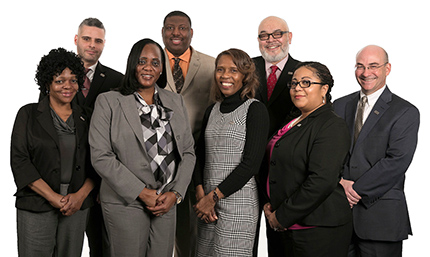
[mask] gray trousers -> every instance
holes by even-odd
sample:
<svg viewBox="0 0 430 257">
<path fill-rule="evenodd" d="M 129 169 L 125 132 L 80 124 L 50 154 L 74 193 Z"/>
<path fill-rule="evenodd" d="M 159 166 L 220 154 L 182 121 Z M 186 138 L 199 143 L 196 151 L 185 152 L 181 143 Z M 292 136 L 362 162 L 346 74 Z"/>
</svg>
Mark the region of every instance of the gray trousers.
<svg viewBox="0 0 430 257">
<path fill-rule="evenodd" d="M 17 209 L 17 223 L 18 245 L 18 250 L 19 256 L 28 257 L 49 257 L 53 256 L 70 257 L 80 257 L 82 252 L 84 236 L 88 215 L 88 209 L 79 211 L 71 216 L 63 216 L 58 210 L 54 210 L 47 212 L 38 213 Z"/>
<path fill-rule="evenodd" d="M 117 204 L 101 202 L 104 220 L 110 243 L 111 257 L 134 257 L 138 256 L 147 257 L 172 257 L 175 235 L 176 213 L 176 206 L 173 206 L 169 212 L 159 217 L 155 217 L 145 208 L 141 202 L 137 200 L 128 205 Z"/>
</svg>

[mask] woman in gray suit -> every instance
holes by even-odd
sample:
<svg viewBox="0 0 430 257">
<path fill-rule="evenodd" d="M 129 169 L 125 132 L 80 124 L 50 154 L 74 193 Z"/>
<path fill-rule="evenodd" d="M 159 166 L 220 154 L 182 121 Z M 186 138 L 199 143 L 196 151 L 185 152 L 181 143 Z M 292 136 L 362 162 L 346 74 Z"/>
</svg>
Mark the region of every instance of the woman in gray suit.
<svg viewBox="0 0 430 257">
<path fill-rule="evenodd" d="M 176 204 L 180 202 L 184 195 L 192 175 L 195 160 L 193 140 L 182 96 L 157 87 L 156 83 L 163 71 L 164 59 L 163 51 L 159 44 L 150 39 L 144 39 L 137 42 L 132 48 L 128 59 L 126 73 L 119 90 L 102 94 L 97 98 L 91 124 L 89 137 L 93 166 L 102 178 L 100 196 L 103 214 L 110 241 L 112 256 L 172 256 L 176 221 Z"/>
</svg>

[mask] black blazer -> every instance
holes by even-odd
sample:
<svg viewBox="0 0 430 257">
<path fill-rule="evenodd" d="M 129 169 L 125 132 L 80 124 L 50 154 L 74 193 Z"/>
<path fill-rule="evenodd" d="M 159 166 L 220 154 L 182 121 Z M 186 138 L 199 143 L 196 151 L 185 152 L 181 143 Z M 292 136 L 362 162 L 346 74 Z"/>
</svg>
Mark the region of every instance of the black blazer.
<svg viewBox="0 0 430 257">
<path fill-rule="evenodd" d="M 105 66 L 98 62 L 95 71 L 93 79 L 91 83 L 90 89 L 86 98 L 85 98 L 80 90 L 76 95 L 77 103 L 81 106 L 93 110 L 95 101 L 98 95 L 100 94 L 119 87 L 123 77 L 123 74 L 106 66 Z"/>
<path fill-rule="evenodd" d="M 17 188 L 16 197 L 16 208 L 37 212 L 49 211 L 54 209 L 47 200 L 29 188 L 28 184 L 40 178 L 42 178 L 55 192 L 60 193 L 60 163 L 59 140 L 56 131 L 54 127 L 49 105 L 49 98 L 45 97 L 41 102 L 25 105 L 19 110 L 14 124 L 11 141 L 11 166 Z M 97 175 L 90 164 L 88 138 L 88 118 L 77 104 L 72 104 L 73 112 L 73 116 L 76 128 L 76 149 L 73 174 L 69 188 L 69 193 L 73 193 L 79 190 L 84 183 L 87 177 L 91 177 L 97 183 Z M 81 210 L 90 207 L 93 203 L 91 193 L 83 203 Z"/>
<path fill-rule="evenodd" d="M 280 128 L 285 121 L 287 116 L 295 106 L 292 103 L 289 90 L 287 86 L 288 83 L 291 82 L 292 78 L 295 68 L 299 62 L 293 58 L 289 54 L 288 60 L 283 69 L 279 78 L 269 101 L 267 99 L 267 76 L 265 68 L 265 62 L 264 58 L 260 56 L 253 58 L 253 60 L 256 66 L 256 72 L 259 78 L 260 85 L 257 91 L 255 98 L 259 100 L 265 104 L 268 110 L 270 122 L 269 133 L 269 137 Z"/>
<path fill-rule="evenodd" d="M 266 167 L 270 166 L 269 184 L 270 188 L 270 203 L 276 211 L 276 216 L 281 225 L 286 228 L 296 224 L 312 226 L 337 226 L 347 223 L 352 219 L 351 210 L 342 186 L 339 184 L 341 171 L 350 146 L 350 137 L 345 121 L 336 115 L 328 103 L 313 112 L 309 116 L 292 128 L 279 139 L 273 149 L 271 158 Z M 264 174 L 263 184 L 267 183 L 267 168 Z"/>
</svg>

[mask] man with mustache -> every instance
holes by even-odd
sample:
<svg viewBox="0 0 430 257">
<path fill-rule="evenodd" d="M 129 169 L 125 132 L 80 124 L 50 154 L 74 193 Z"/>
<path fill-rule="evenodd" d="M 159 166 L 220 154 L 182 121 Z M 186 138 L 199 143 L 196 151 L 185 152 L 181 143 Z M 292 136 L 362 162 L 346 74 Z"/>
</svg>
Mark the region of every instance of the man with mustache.
<svg viewBox="0 0 430 257">
<path fill-rule="evenodd" d="M 292 40 L 292 34 L 285 20 L 274 16 L 269 16 L 260 23 L 258 30 L 258 39 L 261 56 L 253 58 L 256 67 L 256 71 L 260 81 L 260 86 L 257 91 L 255 98 L 259 100 L 265 104 L 269 113 L 270 123 L 268 137 L 281 128 L 291 110 L 295 107 L 291 100 L 290 91 L 286 84 L 291 82 L 295 68 L 299 61 L 295 60 L 289 53 L 289 46 Z M 266 230 L 269 256 L 276 256 L 282 252 L 280 248 L 282 244 L 279 238 L 282 232 L 275 232 L 267 223 Z M 258 248 L 259 228 L 257 232 L 254 246 L 253 257 L 257 256 Z M 263 183 L 264 179 L 259 182 Z M 259 219 L 258 228 L 260 224 Z"/>
<path fill-rule="evenodd" d="M 191 26 L 191 20 L 189 16 L 183 12 L 179 11 L 173 11 L 165 17 L 162 30 L 162 36 L 165 47 L 166 65 L 166 81 L 162 81 L 163 77 L 160 78 L 157 83 L 159 86 L 182 95 L 185 102 L 194 139 L 196 141 L 200 135 L 201 125 L 205 110 L 211 103 L 209 98 L 210 88 L 213 79 L 215 67 L 215 59 L 212 57 L 197 51 L 191 46 L 191 42 L 193 35 L 193 30 Z M 196 204 L 195 189 L 192 181 L 185 196 L 179 196 L 184 199 L 177 207 L 177 215 L 175 247 L 175 257 L 191 257 L 195 256 L 195 252 L 197 232 L 197 217 L 192 206 Z"/>
<path fill-rule="evenodd" d="M 82 61 L 87 72 L 84 84 L 85 88 L 79 91 L 75 97 L 79 105 L 92 112 L 96 98 L 100 94 L 108 91 L 113 88 L 117 88 L 122 80 L 123 75 L 119 72 L 101 64 L 99 60 L 105 45 L 105 29 L 103 23 L 96 18 L 87 18 L 80 23 L 78 31 L 74 38 L 75 45 L 77 46 L 77 52 Z M 88 223 L 86 231 L 91 257 L 110 256 L 109 251 L 109 245 L 104 225 L 100 204 L 96 203 L 90 210 Z M 98 193 L 98 189 L 92 191 Z"/>
<path fill-rule="evenodd" d="M 340 182 L 344 188 L 348 200 L 352 209 L 354 230 L 353 236 L 348 257 L 360 256 L 364 257 L 375 256 L 387 257 L 402 256 L 402 242 L 412 233 L 404 191 L 405 174 L 412 160 L 416 148 L 420 118 L 418 109 L 412 104 L 392 93 L 386 84 L 386 79 L 392 70 L 386 51 L 378 46 L 370 45 L 359 51 L 356 57 L 355 76 L 362 90 L 340 98 L 334 102 L 334 111 L 345 120 L 349 127 L 351 134 L 351 148 L 343 172 L 343 177 Z"/>
</svg>

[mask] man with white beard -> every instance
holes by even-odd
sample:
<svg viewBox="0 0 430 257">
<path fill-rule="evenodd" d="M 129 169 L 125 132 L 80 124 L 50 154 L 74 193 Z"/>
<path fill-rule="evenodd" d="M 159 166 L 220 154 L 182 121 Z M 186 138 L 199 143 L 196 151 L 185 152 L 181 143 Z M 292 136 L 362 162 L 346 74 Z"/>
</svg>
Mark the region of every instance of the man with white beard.
<svg viewBox="0 0 430 257">
<path fill-rule="evenodd" d="M 258 36 L 259 48 L 262 56 L 253 58 L 256 67 L 256 71 L 260 82 L 260 86 L 257 91 L 255 98 L 259 100 L 265 104 L 269 113 L 270 123 L 268 138 L 285 123 L 288 115 L 294 107 L 290 97 L 290 91 L 287 85 L 291 82 L 295 67 L 300 62 L 294 59 L 289 54 L 289 44 L 291 44 L 292 36 L 286 21 L 278 17 L 271 16 L 264 19 L 260 24 L 258 30 Z M 281 249 L 283 245 L 280 240 L 282 232 L 276 232 L 268 225 L 266 226 L 267 244 L 269 253 L 269 257 L 277 256 L 283 252 Z M 253 256 L 256 257 L 258 253 L 258 244 L 260 221 L 259 219 L 253 252 Z M 265 183 L 268 178 L 257 178 L 258 183 Z M 260 215 L 263 206 L 261 206 Z M 264 195 L 260 193 L 260 196 Z"/>
</svg>

